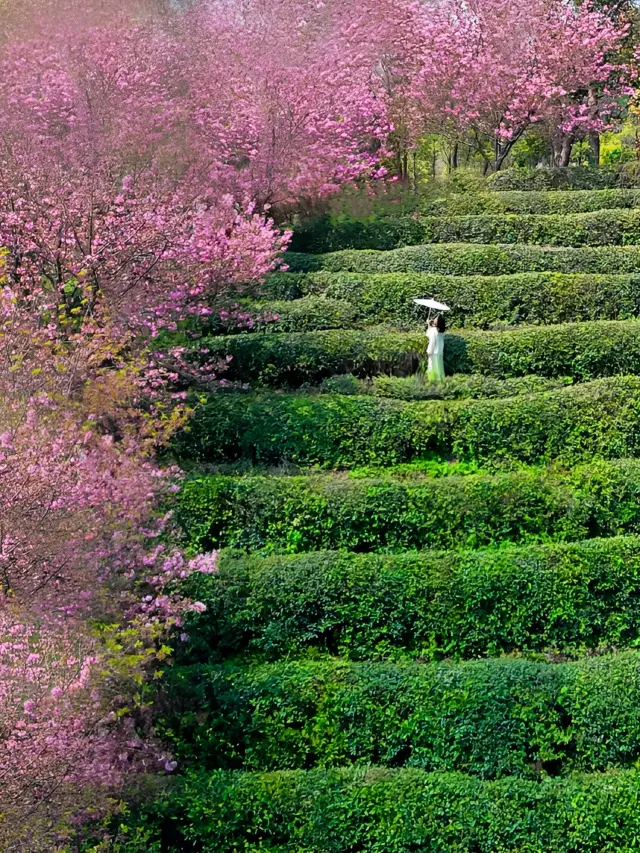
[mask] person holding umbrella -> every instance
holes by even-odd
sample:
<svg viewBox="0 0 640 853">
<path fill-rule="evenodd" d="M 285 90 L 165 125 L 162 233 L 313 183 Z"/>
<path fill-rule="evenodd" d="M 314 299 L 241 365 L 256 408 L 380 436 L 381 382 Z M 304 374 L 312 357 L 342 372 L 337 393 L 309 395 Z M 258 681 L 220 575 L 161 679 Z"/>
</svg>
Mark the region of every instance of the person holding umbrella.
<svg viewBox="0 0 640 853">
<path fill-rule="evenodd" d="M 446 328 L 443 312 L 450 310 L 448 306 L 430 299 L 414 299 L 415 303 L 429 308 L 429 313 L 427 329 L 428 347 L 427 346 L 428 364 L 427 375 L 430 382 L 435 383 L 440 383 L 445 380 L 444 361 L 444 335 Z M 433 318 L 431 312 L 435 310 L 439 312 Z"/>
</svg>

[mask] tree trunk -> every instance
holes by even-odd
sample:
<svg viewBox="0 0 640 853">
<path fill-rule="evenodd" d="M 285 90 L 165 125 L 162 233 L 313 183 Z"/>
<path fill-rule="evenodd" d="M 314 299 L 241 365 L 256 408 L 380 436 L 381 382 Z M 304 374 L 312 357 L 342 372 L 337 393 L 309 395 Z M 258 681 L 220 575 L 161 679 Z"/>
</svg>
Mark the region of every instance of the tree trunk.
<svg viewBox="0 0 640 853">
<path fill-rule="evenodd" d="M 596 131 L 589 134 L 590 161 L 593 166 L 599 166 L 600 160 L 600 135 Z M 588 100 L 588 104 L 590 112 L 592 118 L 596 119 L 598 111 L 598 97 L 595 89 L 592 85 L 589 89 Z"/>
<path fill-rule="evenodd" d="M 562 168 L 566 168 L 569 166 L 574 140 L 572 136 L 566 136 L 563 141 L 558 165 Z"/>
<path fill-rule="evenodd" d="M 451 159 L 451 166 L 452 170 L 456 170 L 458 168 L 459 156 L 459 144 L 456 140 L 453 147 Z"/>
</svg>

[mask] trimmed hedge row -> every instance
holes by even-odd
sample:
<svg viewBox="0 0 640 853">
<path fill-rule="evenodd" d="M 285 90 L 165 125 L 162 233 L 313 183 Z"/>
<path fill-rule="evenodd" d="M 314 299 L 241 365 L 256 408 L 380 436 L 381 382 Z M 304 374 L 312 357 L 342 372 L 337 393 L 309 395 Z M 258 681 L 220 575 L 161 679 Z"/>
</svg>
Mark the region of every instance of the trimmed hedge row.
<svg viewBox="0 0 640 853">
<path fill-rule="evenodd" d="M 492 191 L 527 191 L 564 189 L 569 190 L 594 190 L 621 187 L 633 187 L 638 185 L 638 177 L 636 164 L 625 164 L 621 166 L 605 167 L 573 166 L 566 168 L 555 167 L 551 168 L 513 168 L 495 173 L 486 180 L 486 187 Z"/>
<path fill-rule="evenodd" d="M 586 213 L 604 210 L 632 208 L 640 206 L 640 189 L 606 189 L 600 190 L 557 191 L 511 191 L 457 194 L 430 202 L 424 205 L 423 212 L 428 215 L 447 216 L 455 216 L 514 213 L 519 214 L 567 214 Z"/>
<path fill-rule="evenodd" d="M 342 373 L 366 376 L 382 374 L 411 375 L 424 366 L 428 341 L 423 332 L 406 333 L 375 329 L 365 330 L 338 330 L 262 335 L 238 335 L 212 338 L 198 342 L 198 350 L 207 349 L 207 357 L 232 358 L 224 373 L 229 379 L 266 385 L 296 387 L 305 383 L 316 383 L 329 376 Z M 633 320 L 519 328 L 514 331 L 475 332 L 456 335 L 448 334 L 445 340 L 445 367 L 447 374 L 475 373 L 502 378 L 535 374 L 545 377 L 564 376 L 579 380 L 622 374 L 640 374 L 640 321 Z"/>
<path fill-rule="evenodd" d="M 342 770 L 286 771 L 262 774 L 219 772 L 192 774 L 169 781 L 153 803 L 133 817 L 119 814 L 114 818 L 114 833 L 119 839 L 113 853 L 181 853 L 192 850 L 201 853 L 352 853 L 512 853 L 633 853 L 640 835 L 640 773 L 632 771 L 538 781 L 514 778 L 488 782 L 461 774 L 428 774 L 418 770 L 354 769 Z"/>
<path fill-rule="evenodd" d="M 207 612 L 189 619 L 195 654 L 210 659 L 246 651 L 273 660 L 314 649 L 352 659 L 460 659 L 517 652 L 528 654 L 556 650 L 569 654 L 592 648 L 628 646 L 637 643 L 640 630 L 640 539 L 637 535 L 598 540 L 473 551 L 408 553 L 389 555 L 324 552 L 301 555 L 244 556 L 222 551 L 218 575 L 192 577 L 187 588 L 208 606 Z M 550 523 L 543 510 L 558 514 L 563 499 L 570 513 L 583 519 L 555 519 L 560 528 L 609 514 L 609 525 L 640 531 L 639 482 L 633 490 L 624 486 L 627 499 L 611 495 L 597 507 L 597 495 L 576 493 L 579 507 L 570 507 L 567 491 L 548 506 L 536 506 L 538 529 Z M 535 527 L 525 516 L 527 507 L 520 504 L 523 526 Z M 627 521 L 613 518 L 616 508 L 628 514 Z M 504 516 L 493 521 L 497 531 Z"/>
<path fill-rule="evenodd" d="M 612 246 L 565 248 L 525 245 L 433 244 L 407 247 L 386 252 L 371 250 L 351 250 L 319 255 L 288 252 L 286 258 L 291 271 L 296 272 L 318 271 L 372 273 L 415 272 L 459 276 L 478 275 L 495 276 L 529 272 L 592 273 L 610 274 L 615 273 L 636 273 L 640 267 L 640 246 Z"/>
<path fill-rule="evenodd" d="M 389 250 L 424 243 L 526 244 L 556 246 L 614 246 L 637 245 L 640 241 L 640 209 L 617 209 L 573 214 L 509 214 L 457 216 L 447 218 L 440 216 L 383 218 L 366 222 L 354 220 L 341 221 L 321 229 L 310 225 L 309 230 L 297 229 L 291 243 L 292 252 L 322 253 L 363 249 Z"/>
<path fill-rule="evenodd" d="M 345 300 L 313 295 L 309 295 L 292 301 L 276 300 L 265 303 L 246 303 L 246 310 L 260 314 L 265 312 L 278 318 L 266 324 L 254 326 L 255 331 L 278 332 L 297 332 L 328 329 L 348 328 L 356 323 L 361 313 L 357 305 Z"/>
<path fill-rule="evenodd" d="M 412 301 L 415 296 L 433 295 L 453 307 L 446 321 L 453 325 L 480 327 L 496 324 L 542 323 L 547 324 L 607 319 L 626 319 L 640 315 L 640 275 L 602 275 L 551 273 L 524 273 L 500 276 L 443 276 L 415 273 L 381 273 L 313 272 L 273 274 L 264 287 L 278 298 L 285 297 L 296 301 L 278 302 L 277 306 L 289 304 L 295 311 L 300 295 L 300 316 L 304 315 L 304 306 L 309 306 L 310 316 L 323 315 L 323 301 L 351 305 L 358 318 L 369 323 L 391 322 L 402 326 L 415 326 L 424 324 L 424 310 L 416 307 Z M 291 331 L 302 331 L 307 327 L 302 325 L 291 324 Z M 333 314 L 327 309 L 326 315 L 329 319 Z"/>
<path fill-rule="evenodd" d="M 326 476 L 257 476 L 235 477 L 213 475 L 187 479 L 179 495 L 176 510 L 192 550 L 199 551 L 225 546 L 250 550 L 275 549 L 297 552 L 326 549 L 347 549 L 362 552 L 479 547 L 498 543 L 567 540 L 640 532 L 640 462 L 632 461 L 591 463 L 568 473 L 532 470 L 495 475 L 475 475 L 413 480 L 357 478 Z"/>
<path fill-rule="evenodd" d="M 592 772 L 628 767 L 640 758 L 640 652 L 625 653 L 558 665 L 506 659 L 476 661 L 459 664 L 430 664 L 350 663 L 334 659 L 283 662 L 258 666 L 200 665 L 175 668 L 168 673 L 164 691 L 171 709 L 173 697 L 181 697 L 160 726 L 179 760 L 194 761 L 203 769 L 279 770 L 368 765 L 387 767 L 416 767 L 426 771 L 463 772 L 489 779 L 507 776 L 536 776 L 546 771 L 555 775 L 572 771 Z"/>
<path fill-rule="evenodd" d="M 382 373 L 412 374 L 418 369 L 420 358 L 426 351 L 428 341 L 424 332 L 404 333 L 378 329 L 361 331 L 357 330 L 340 329 L 300 333 L 257 335 L 239 335 L 211 338 L 199 341 L 196 352 L 203 348 L 207 350 L 207 357 L 224 358 L 230 355 L 232 359 L 225 369 L 225 378 L 246 382 L 256 381 L 262 384 L 298 386 L 306 382 L 315 382 L 338 373 L 352 373 L 364 376 Z"/>
<path fill-rule="evenodd" d="M 494 400 L 406 402 L 379 398 L 331 395 L 215 394 L 199 407 L 189 426 L 174 439 L 174 450 L 183 461 L 214 462 L 248 459 L 261 464 L 277 464 L 285 461 L 331 468 L 349 468 L 366 465 L 389 465 L 421 458 L 456 458 L 494 463 L 539 463 L 558 458 L 570 464 L 594 456 L 613 459 L 640 455 L 640 379 L 634 377 L 609 378 L 559 390 L 520 397 Z"/>
<path fill-rule="evenodd" d="M 502 398 L 557 389 L 572 384 L 572 379 L 565 377 L 546 378 L 534 375 L 503 379 L 477 374 L 458 374 L 447 377 L 442 383 L 432 384 L 421 374 L 407 377 L 387 376 L 377 376 L 370 379 L 359 379 L 351 374 L 342 374 L 325 379 L 320 387 L 320 391 L 347 395 L 369 395 L 404 400 L 426 400 Z"/>
</svg>

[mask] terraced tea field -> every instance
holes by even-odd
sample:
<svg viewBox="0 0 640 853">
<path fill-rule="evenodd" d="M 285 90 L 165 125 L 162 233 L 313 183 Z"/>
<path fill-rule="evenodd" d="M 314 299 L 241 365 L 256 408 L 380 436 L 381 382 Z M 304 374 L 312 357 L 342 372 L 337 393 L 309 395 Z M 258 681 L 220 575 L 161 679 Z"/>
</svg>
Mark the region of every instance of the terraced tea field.
<svg viewBox="0 0 640 853">
<path fill-rule="evenodd" d="M 418 851 L 565 853 L 637 850 L 640 841 L 640 392 L 640 197 L 636 190 L 483 193 L 436 202 L 420 216 L 297 233 L 288 271 L 271 276 L 255 309 L 278 313 L 273 327 L 200 342 L 217 356 L 233 356 L 228 375 L 247 387 L 210 397 L 176 447 L 189 473 L 176 507 L 193 552 L 222 548 L 219 574 L 193 578 L 193 593 L 208 606 L 193 625 L 191 654 L 172 670 L 165 690 L 185 700 L 162 723 L 187 774 L 148 819 L 162 830 L 166 850 L 322 853 L 414 853 Z M 422 295 L 452 304 L 445 346 L 446 383 L 434 388 L 423 379 L 426 345 L 423 320 L 411 301 Z"/>
</svg>

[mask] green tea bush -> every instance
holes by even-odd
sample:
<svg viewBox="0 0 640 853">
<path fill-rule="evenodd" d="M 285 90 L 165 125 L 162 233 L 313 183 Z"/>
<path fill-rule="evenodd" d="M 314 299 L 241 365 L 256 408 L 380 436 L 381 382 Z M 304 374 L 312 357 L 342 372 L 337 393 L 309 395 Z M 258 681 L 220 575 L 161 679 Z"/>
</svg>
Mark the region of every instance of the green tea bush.
<svg viewBox="0 0 640 853">
<path fill-rule="evenodd" d="M 373 768 L 355 768 L 344 770 L 287 771 L 259 774 L 220 771 L 190 774 L 167 782 L 155 801 L 133 816 L 117 815 L 118 853 L 182 853 L 191 849 L 200 853 L 348 853 L 444 853 L 507 853 L 630 853 L 637 848 L 635 839 L 640 837 L 640 774 L 634 771 L 538 780 L 510 778 L 489 782 L 462 774 L 425 773 L 419 770 L 389 770 Z"/>
<path fill-rule="evenodd" d="M 632 461 L 590 463 L 569 473 L 530 470 L 494 475 L 481 474 L 433 479 L 352 478 L 323 475 L 299 476 L 204 476 L 187 479 L 179 495 L 176 510 L 192 550 L 199 551 L 224 546 L 253 550 L 265 549 L 298 552 L 327 549 L 346 549 L 363 552 L 480 547 L 505 542 L 521 543 L 550 540 L 572 540 L 625 533 L 640 533 L 640 462 Z"/>
<path fill-rule="evenodd" d="M 340 469 L 371 465 L 391 465 L 416 459 L 449 458 L 486 463 L 541 463 L 556 458 L 572 463 L 596 456 L 612 459 L 637 456 L 640 451 L 640 431 L 636 428 L 640 410 L 640 378 L 623 376 L 516 398 L 443 402 L 409 402 L 362 396 L 272 394 L 213 394 L 200 406 L 188 428 L 174 439 L 174 450 L 183 461 L 218 462 L 246 459 L 262 464 L 294 463 Z"/>
<path fill-rule="evenodd" d="M 279 297 L 287 294 L 295 299 L 302 294 L 325 294 L 330 299 L 351 304 L 359 319 L 370 324 L 389 322 L 408 327 L 425 324 L 425 312 L 414 305 L 413 298 L 417 296 L 435 296 L 453 307 L 446 321 L 453 326 L 485 327 L 494 324 L 555 324 L 577 321 L 626 319 L 640 315 L 640 275 L 569 274 L 561 273 L 526 273 L 492 276 L 446 276 L 418 273 L 378 273 L 312 272 L 275 274 L 269 277 L 266 289 Z"/>
<path fill-rule="evenodd" d="M 296 387 L 305 383 L 316 383 L 329 376 L 341 373 L 369 376 L 387 373 L 402 376 L 411 375 L 424 365 L 428 340 L 423 332 L 404 333 L 372 328 L 368 330 L 335 330 L 273 335 L 238 335 L 212 338 L 198 342 L 198 350 L 207 349 L 207 357 L 232 358 L 224 375 L 231 379 L 268 385 Z M 521 328 L 513 331 L 475 332 L 447 336 L 445 340 L 445 367 L 448 374 L 475 373 L 502 378 L 535 374 L 545 377 L 566 376 L 579 381 L 619 374 L 634 375 L 640 373 L 640 322 L 633 320 L 625 322 L 606 322 Z"/>
<path fill-rule="evenodd" d="M 589 772 L 629 767 L 640 758 L 640 653 L 627 653 L 562 664 L 539 663 L 509 659 L 475 661 L 459 664 L 430 664 L 350 663 L 334 659 L 287 661 L 259 666 L 201 665 L 174 668 L 168 675 L 164 688 L 167 697 L 180 696 L 177 709 L 165 717 L 162 727 L 180 760 L 194 760 L 204 769 L 280 770 L 365 765 L 388 767 L 417 767 L 425 771 L 464 772 L 486 778 L 536 775 L 545 770 L 554 774 L 577 770 Z"/>
<path fill-rule="evenodd" d="M 420 373 L 410 377 L 384 376 L 377 376 L 370 379 L 359 379 L 351 374 L 336 375 L 325 380 L 319 388 L 323 392 L 353 395 L 370 395 L 410 401 L 412 400 L 475 399 L 510 397 L 522 394 L 546 391 L 571 385 L 572 380 L 566 377 L 548 378 L 532 375 L 507 379 L 498 379 L 480 374 L 458 374 L 447 377 L 442 383 L 430 384 L 425 376 Z"/>
<path fill-rule="evenodd" d="M 619 273 L 636 273 L 640 266 L 640 246 L 609 246 L 568 248 L 527 245 L 432 244 L 407 247 L 385 252 L 370 250 L 349 250 L 320 255 L 287 253 L 287 262 L 292 272 L 326 271 L 331 272 L 384 273 L 400 273 L 415 272 L 459 276 L 479 275 L 496 276 L 527 272 L 546 272 L 606 274 Z"/>
<path fill-rule="evenodd" d="M 563 189 L 570 190 L 595 190 L 634 186 L 633 172 L 623 168 L 601 168 L 572 166 L 568 168 L 540 168 L 530 169 L 514 168 L 498 172 L 488 178 L 487 188 L 493 191 L 533 191 Z"/>
<path fill-rule="evenodd" d="M 223 551 L 218 575 L 193 577 L 188 588 L 207 604 L 207 612 L 191 619 L 190 632 L 199 652 L 209 659 L 245 651 L 273 660 L 315 649 L 351 659 L 460 659 L 517 652 L 525 654 L 558 650 L 567 653 L 586 649 L 636 645 L 640 629 L 640 540 L 637 535 L 588 541 L 453 552 L 407 552 L 395 555 L 322 552 L 300 555 L 245 556 Z M 558 529 L 595 519 L 604 507 L 587 507 L 591 495 L 577 495 L 582 507 L 569 507 L 565 492 L 565 501 L 573 520 L 557 519 Z M 559 510 L 560 499 L 537 507 L 539 528 L 549 521 L 542 514 Z M 608 510 L 633 512 L 628 500 L 610 500 Z M 634 522 L 620 522 L 620 526 L 640 530 L 640 511 L 636 505 Z M 524 515 L 526 507 L 521 505 L 523 526 L 534 526 Z M 494 531 L 505 521 L 505 513 L 494 521 Z"/>
<path fill-rule="evenodd" d="M 327 252 L 350 248 L 358 249 L 363 248 L 386 250 L 393 249 L 403 245 L 413 245 L 424 241 L 425 228 L 417 215 L 362 219 L 348 218 L 334 219 L 328 216 L 313 219 L 295 228 L 290 245 L 291 250 L 295 252 Z"/>
<path fill-rule="evenodd" d="M 225 378 L 244 381 L 256 381 L 263 384 L 297 386 L 306 382 L 315 382 L 337 373 L 356 373 L 364 376 L 380 373 L 410 374 L 416 371 L 428 344 L 425 332 L 403 333 L 385 330 L 358 330 L 339 329 L 314 332 L 259 335 L 238 335 L 206 339 L 198 342 L 198 350 L 205 348 L 208 352 L 207 357 L 223 358 L 233 356 L 225 371 Z"/>
<path fill-rule="evenodd" d="M 421 220 L 424 231 L 421 243 L 488 243 L 511 244 L 515 243 L 556 246 L 613 246 L 636 245 L 640 242 L 640 210 L 627 210 L 623 209 L 574 214 L 528 215 L 509 214 L 455 217 L 448 219 L 440 217 L 426 217 Z M 359 248 L 350 244 L 341 248 Z M 410 245 L 405 241 L 396 245 Z M 360 248 L 374 248 L 368 244 Z"/>
<path fill-rule="evenodd" d="M 310 295 L 305 297 L 291 301 L 279 300 L 265 304 L 246 303 L 246 310 L 259 316 L 265 312 L 277 318 L 267 324 L 255 326 L 258 331 L 275 332 L 297 332 L 328 329 L 348 328 L 356 323 L 360 313 L 357 306 L 346 301 L 329 298 L 322 296 Z"/>
<path fill-rule="evenodd" d="M 640 211 L 633 209 L 615 209 L 585 213 L 543 214 L 489 214 L 449 217 L 435 216 L 425 217 L 383 218 L 365 223 L 358 223 L 356 230 L 352 221 L 337 223 L 332 229 L 316 233 L 296 232 L 290 248 L 294 252 L 319 253 L 364 249 L 389 250 L 424 243 L 524 244 L 574 247 L 585 246 L 614 246 L 637 245 L 640 241 Z"/>
<path fill-rule="evenodd" d="M 640 191 L 636 189 L 607 189 L 603 190 L 557 191 L 507 191 L 454 195 L 428 202 L 423 207 L 423 214 L 442 216 L 496 215 L 506 213 L 525 214 L 569 214 L 586 213 L 604 210 L 634 208 L 640 206 Z"/>
</svg>

